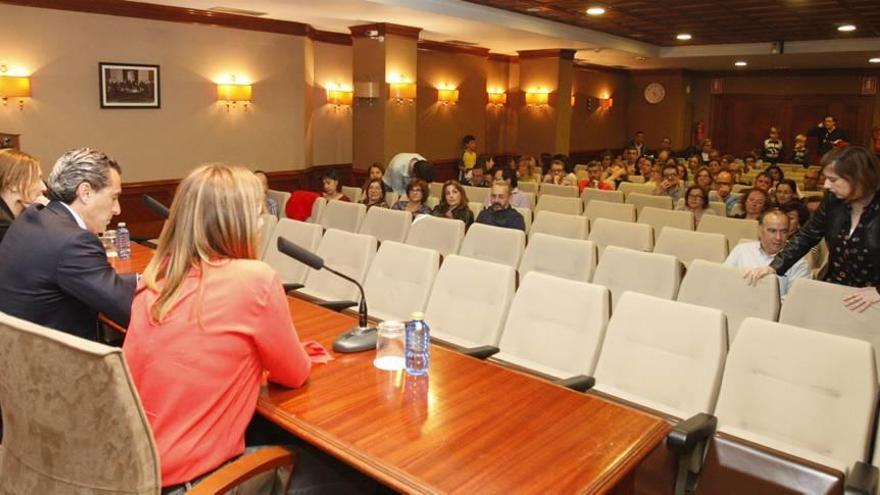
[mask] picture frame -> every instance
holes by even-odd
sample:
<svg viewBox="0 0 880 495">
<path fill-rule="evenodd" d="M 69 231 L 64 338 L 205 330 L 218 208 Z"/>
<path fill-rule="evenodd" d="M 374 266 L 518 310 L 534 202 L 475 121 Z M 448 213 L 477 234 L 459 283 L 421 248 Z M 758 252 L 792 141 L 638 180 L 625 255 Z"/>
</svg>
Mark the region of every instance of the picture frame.
<svg viewBox="0 0 880 495">
<path fill-rule="evenodd" d="M 100 105 L 102 109 L 156 109 L 161 108 L 160 90 L 160 67 L 155 65 L 124 63 L 99 62 L 99 89 Z"/>
</svg>

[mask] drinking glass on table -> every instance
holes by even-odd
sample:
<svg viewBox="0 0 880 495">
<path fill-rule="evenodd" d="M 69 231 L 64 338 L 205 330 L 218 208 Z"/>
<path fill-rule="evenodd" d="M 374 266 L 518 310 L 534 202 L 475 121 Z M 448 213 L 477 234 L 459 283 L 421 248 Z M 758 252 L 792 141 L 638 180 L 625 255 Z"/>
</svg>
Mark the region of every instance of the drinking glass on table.
<svg viewBox="0 0 880 495">
<path fill-rule="evenodd" d="M 376 349 L 376 357 L 373 363 L 376 368 L 388 371 L 395 371 L 403 369 L 405 364 L 404 352 L 405 338 L 403 322 L 397 321 L 390 320 L 380 323 L 378 327 Z"/>
<path fill-rule="evenodd" d="M 118 255 L 116 244 L 116 231 L 111 229 L 112 230 L 106 230 L 100 237 L 103 246 L 107 254 L 107 258 L 116 258 Z"/>
</svg>

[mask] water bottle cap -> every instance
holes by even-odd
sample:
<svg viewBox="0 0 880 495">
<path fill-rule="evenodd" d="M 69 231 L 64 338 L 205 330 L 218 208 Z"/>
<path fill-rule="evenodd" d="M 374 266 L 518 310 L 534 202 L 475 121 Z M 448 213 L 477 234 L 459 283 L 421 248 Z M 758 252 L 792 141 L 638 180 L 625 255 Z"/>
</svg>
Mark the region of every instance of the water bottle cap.
<svg viewBox="0 0 880 495">
<path fill-rule="evenodd" d="M 126 227 L 126 223 L 124 222 L 119 222 L 118 225 L 119 229 L 120 228 Z"/>
<path fill-rule="evenodd" d="M 411 313 L 411 318 L 414 320 L 423 320 L 424 318 L 424 313 L 420 312 L 415 312 Z"/>
</svg>

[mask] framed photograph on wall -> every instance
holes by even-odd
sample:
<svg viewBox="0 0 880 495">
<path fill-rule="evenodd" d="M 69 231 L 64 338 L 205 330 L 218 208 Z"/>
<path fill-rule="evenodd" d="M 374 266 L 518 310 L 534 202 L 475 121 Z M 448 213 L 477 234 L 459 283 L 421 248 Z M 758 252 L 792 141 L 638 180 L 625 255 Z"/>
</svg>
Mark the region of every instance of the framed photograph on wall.
<svg viewBox="0 0 880 495">
<path fill-rule="evenodd" d="M 101 108 L 160 108 L 160 74 L 158 65 L 130 64 L 99 62 L 100 100 Z"/>
</svg>

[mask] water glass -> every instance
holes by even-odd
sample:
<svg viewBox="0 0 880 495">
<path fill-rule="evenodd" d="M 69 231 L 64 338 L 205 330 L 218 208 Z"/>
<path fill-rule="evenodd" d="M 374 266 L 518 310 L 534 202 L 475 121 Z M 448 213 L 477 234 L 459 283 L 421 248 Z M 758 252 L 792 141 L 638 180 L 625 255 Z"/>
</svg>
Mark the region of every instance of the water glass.
<svg viewBox="0 0 880 495">
<path fill-rule="evenodd" d="M 118 256 L 116 241 L 117 238 L 116 231 L 111 229 L 104 232 L 100 238 L 103 246 L 107 254 L 107 258 L 114 258 Z"/>
<path fill-rule="evenodd" d="M 405 343 L 404 322 L 390 320 L 382 322 L 378 326 L 376 352 L 376 356 L 373 363 L 376 368 L 388 371 L 397 371 L 403 369 L 405 365 L 404 350 Z"/>
</svg>

